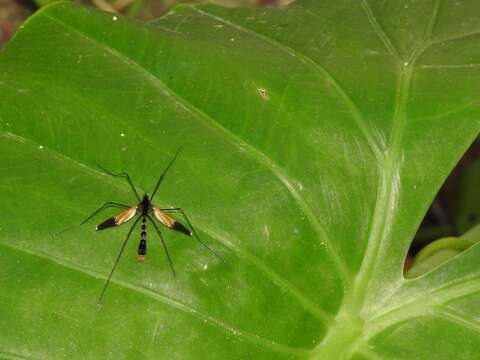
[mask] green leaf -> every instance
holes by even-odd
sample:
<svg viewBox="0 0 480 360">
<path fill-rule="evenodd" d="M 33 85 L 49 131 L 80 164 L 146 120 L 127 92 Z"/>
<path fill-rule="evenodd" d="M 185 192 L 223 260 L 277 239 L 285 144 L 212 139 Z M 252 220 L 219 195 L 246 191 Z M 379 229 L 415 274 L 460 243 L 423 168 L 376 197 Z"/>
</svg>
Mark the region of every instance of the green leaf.
<svg viewBox="0 0 480 360">
<path fill-rule="evenodd" d="M 449 237 L 439 239 L 430 243 L 417 253 L 410 268 L 408 270 L 406 274 L 406 278 L 413 278 L 425 274 L 438 266 L 453 258 L 476 243 L 480 241 L 480 225 L 477 225 L 464 234 L 460 237 Z"/>
<path fill-rule="evenodd" d="M 478 224 L 470 229 L 465 233 L 462 236 L 462 238 L 472 242 L 475 243 L 480 242 L 480 224 Z"/>
<path fill-rule="evenodd" d="M 141 23 L 66 3 L 44 7 L 24 25 L 0 56 L 0 184 L 2 191 L 0 233 L 0 300 L 1 356 L 5 358 L 52 359 L 271 359 L 294 358 L 325 359 L 473 359 L 480 347 L 478 246 L 474 246 L 438 268 L 411 281 L 402 276 L 403 261 L 415 231 L 440 185 L 480 130 L 478 89 L 480 64 L 478 1 L 298 1 L 283 9 L 228 9 L 212 6 L 179 6 L 154 23 Z M 130 242 L 100 308 L 94 305 L 129 227 L 95 233 L 94 226 L 110 215 L 98 216 L 89 226 L 79 227 L 52 238 L 52 233 L 83 220 L 105 201 L 136 203 L 126 183 L 99 172 L 96 162 L 114 172 L 128 171 L 140 190 L 150 191 L 180 144 L 186 147 L 163 182 L 155 204 L 184 207 L 202 240 L 223 256 L 223 264 L 192 238 L 163 231 L 178 275 L 172 278 L 159 238 L 149 227 L 147 261 L 140 265 L 136 260 L 138 229 Z"/>
<path fill-rule="evenodd" d="M 425 246 L 414 258 L 412 266 L 406 274 L 406 278 L 413 278 L 424 274 L 464 251 L 474 244 L 474 242 L 460 237 L 449 237 L 445 238 L 439 239 Z"/>
</svg>

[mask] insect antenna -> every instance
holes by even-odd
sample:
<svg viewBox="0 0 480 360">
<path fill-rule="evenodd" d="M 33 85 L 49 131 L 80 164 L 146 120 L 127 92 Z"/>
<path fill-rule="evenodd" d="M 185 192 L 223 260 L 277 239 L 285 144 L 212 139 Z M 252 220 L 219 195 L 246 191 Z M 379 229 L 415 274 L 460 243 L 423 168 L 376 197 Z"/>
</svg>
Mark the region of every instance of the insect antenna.
<svg viewBox="0 0 480 360">
<path fill-rule="evenodd" d="M 123 243 L 121 248 L 110 273 L 106 282 L 99 297 L 97 301 L 97 305 L 99 306 L 106 290 L 109 284 L 113 274 L 119 262 L 123 252 L 126 246 L 131 234 L 141 217 L 138 217 L 133 224 L 128 233 L 124 242 Z"/>
<path fill-rule="evenodd" d="M 164 170 L 162 174 L 161 174 L 159 178 L 152 194 L 150 198 L 150 200 L 152 200 L 156 193 L 168 170 L 172 166 L 183 147 L 183 146 L 184 145 L 180 146 L 173 158 Z"/>
<path fill-rule="evenodd" d="M 114 207 L 115 208 L 128 208 L 130 207 L 126 205 L 113 202 L 108 202 L 104 204 L 101 207 L 96 210 L 89 216 L 79 224 L 72 225 L 55 233 L 52 234 L 52 237 L 56 237 L 62 234 L 67 231 L 71 230 L 84 224 L 96 215 L 102 211 L 108 208 Z"/>
<path fill-rule="evenodd" d="M 141 200 L 135 187 L 128 173 L 121 173 L 115 174 L 106 169 L 97 163 L 96 164 L 97 166 L 106 173 L 114 177 L 124 177 L 127 181 L 135 195 L 138 201 L 141 202 Z"/>
<path fill-rule="evenodd" d="M 57 237 L 64 233 L 73 229 L 82 226 L 79 224 L 75 224 L 70 226 L 69 226 L 52 234 L 51 235 L 52 239 L 53 238 Z"/>
<path fill-rule="evenodd" d="M 130 208 L 130 206 L 122 204 L 111 202 L 107 202 L 98 209 L 78 225 L 80 226 L 84 224 L 89 220 L 102 211 L 106 209 L 111 207 L 118 208 Z"/>
</svg>

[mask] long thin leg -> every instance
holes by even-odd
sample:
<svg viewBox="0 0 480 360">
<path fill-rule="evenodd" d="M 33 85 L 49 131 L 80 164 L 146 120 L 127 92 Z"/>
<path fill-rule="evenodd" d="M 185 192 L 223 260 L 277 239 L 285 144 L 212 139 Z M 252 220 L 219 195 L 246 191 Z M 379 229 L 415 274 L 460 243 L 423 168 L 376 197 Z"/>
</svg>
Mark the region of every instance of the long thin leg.
<svg viewBox="0 0 480 360">
<path fill-rule="evenodd" d="M 138 201 L 141 202 L 141 200 L 133 183 L 130 177 L 127 173 L 121 173 L 115 174 L 109 171 L 100 165 L 98 164 L 96 165 L 106 173 L 114 177 L 122 177 L 126 178 L 126 179 L 134 193 Z"/>
<path fill-rule="evenodd" d="M 107 208 L 111 207 L 122 208 L 129 208 L 130 206 L 113 202 L 107 202 L 99 208 L 92 214 L 79 224 L 79 225 L 83 225 L 84 224 L 89 220 L 99 213 Z"/>
<path fill-rule="evenodd" d="M 161 174 L 153 192 L 150 198 L 150 200 L 152 200 L 156 193 L 158 189 L 166 174 L 169 169 L 173 164 L 180 152 L 183 147 L 182 145 L 177 151 L 175 155 L 168 165 L 164 170 L 162 174 Z"/>
<path fill-rule="evenodd" d="M 162 242 L 165 252 L 167 258 L 170 265 L 173 276 L 176 277 L 176 275 L 168 250 L 165 242 L 161 232 L 159 228 L 150 216 L 147 215 L 148 218 L 155 228 Z"/>
<path fill-rule="evenodd" d="M 161 211 L 178 213 L 182 214 L 184 218 L 188 224 L 199 243 L 200 243 L 212 253 L 222 261 L 224 262 L 224 261 L 221 256 L 219 256 L 216 252 L 203 242 L 200 239 L 195 230 L 195 229 L 189 220 L 187 216 L 182 208 L 167 208 L 165 209 L 161 209 Z"/>
<path fill-rule="evenodd" d="M 97 301 L 97 305 L 100 305 L 105 292 L 108 286 L 112 276 L 118 264 L 122 254 L 125 248 L 130 237 L 130 236 L 141 217 L 138 217 L 130 229 L 117 257 L 113 267 L 110 273 L 102 291 Z"/>
<path fill-rule="evenodd" d="M 112 202 L 108 202 L 104 204 L 99 208 L 92 214 L 79 224 L 76 224 L 68 227 L 53 234 L 52 237 L 55 237 L 67 231 L 84 224 L 89 220 L 99 213 L 107 208 L 111 207 L 124 208 L 129 208 L 129 206 L 122 204 Z"/>
</svg>

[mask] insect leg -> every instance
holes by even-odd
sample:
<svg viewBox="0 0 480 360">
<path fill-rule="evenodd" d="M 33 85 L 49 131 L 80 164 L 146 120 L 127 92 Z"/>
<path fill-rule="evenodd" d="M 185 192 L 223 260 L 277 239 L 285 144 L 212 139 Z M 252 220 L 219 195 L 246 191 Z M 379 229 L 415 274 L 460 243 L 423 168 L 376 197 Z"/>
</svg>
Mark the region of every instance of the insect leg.
<svg viewBox="0 0 480 360">
<path fill-rule="evenodd" d="M 129 206 L 122 204 L 111 202 L 107 202 L 99 208 L 92 214 L 79 224 L 79 225 L 83 225 L 84 224 L 89 220 L 99 213 L 107 208 L 111 207 L 122 208 L 129 208 Z"/>
<path fill-rule="evenodd" d="M 160 176 L 158 181 L 152 194 L 150 198 L 150 200 L 152 200 L 156 193 L 158 189 L 166 174 L 169 169 L 173 164 L 180 152 L 183 147 L 182 145 L 177 151 L 173 158 Z"/>
<path fill-rule="evenodd" d="M 173 276 L 176 277 L 176 275 L 167 247 L 161 232 L 158 226 L 157 225 L 150 216 L 147 215 L 148 218 L 155 228 L 162 242 L 168 261 L 170 265 Z"/>
<path fill-rule="evenodd" d="M 97 305 L 100 305 L 101 301 L 106 290 L 108 286 L 112 276 L 118 264 L 122 254 L 130 237 L 130 236 L 141 217 L 138 217 L 130 229 L 128 233 L 124 242 L 123 243 L 119 253 L 117 257 L 113 267 L 110 273 L 102 291 L 97 301 Z"/>
<path fill-rule="evenodd" d="M 135 187 L 132 182 L 130 176 L 126 173 L 121 173 L 115 174 L 109 171 L 103 167 L 98 164 L 96 165 L 106 173 L 114 177 L 123 177 L 126 179 L 135 195 L 138 201 L 141 202 L 140 198 Z"/>
<path fill-rule="evenodd" d="M 55 237 L 67 231 L 84 224 L 100 212 L 107 208 L 111 207 L 124 208 L 129 208 L 129 206 L 117 203 L 111 202 L 107 202 L 99 208 L 92 214 L 79 224 L 73 225 L 68 227 L 53 234 L 52 233 L 52 237 Z"/>
<path fill-rule="evenodd" d="M 184 218 L 188 224 L 199 243 L 200 243 L 212 253 L 222 261 L 224 262 L 224 261 L 221 256 L 220 256 L 212 249 L 206 244 L 202 241 L 200 239 L 195 230 L 195 229 L 189 220 L 187 216 L 182 208 L 168 208 L 164 209 L 161 209 L 161 211 L 167 212 L 180 213 Z"/>
</svg>

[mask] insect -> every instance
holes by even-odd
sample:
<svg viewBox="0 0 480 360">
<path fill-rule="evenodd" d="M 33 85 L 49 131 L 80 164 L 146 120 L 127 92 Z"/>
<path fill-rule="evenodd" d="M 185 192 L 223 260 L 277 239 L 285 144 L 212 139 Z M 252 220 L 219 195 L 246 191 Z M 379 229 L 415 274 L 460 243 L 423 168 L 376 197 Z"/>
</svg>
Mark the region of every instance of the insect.
<svg viewBox="0 0 480 360">
<path fill-rule="evenodd" d="M 136 189 L 130 177 L 127 173 L 114 174 L 100 166 L 101 169 L 111 176 L 125 178 L 138 201 L 137 205 L 131 206 L 113 202 L 107 202 L 99 208 L 82 222 L 78 225 L 82 225 L 107 208 L 119 208 L 123 209 L 120 213 L 105 220 L 96 227 L 97 231 L 103 230 L 123 225 L 136 217 L 121 247 L 107 280 L 97 301 L 99 306 L 114 272 L 118 264 L 129 239 L 137 224 L 141 221 L 141 226 L 140 237 L 137 254 L 138 256 L 138 261 L 143 262 L 147 253 L 147 225 L 148 221 L 153 226 L 161 241 L 170 267 L 174 278 L 176 275 L 171 258 L 161 231 L 155 220 L 168 229 L 176 231 L 188 236 L 193 236 L 206 248 L 218 258 L 223 261 L 221 257 L 200 239 L 190 221 L 182 208 L 159 208 L 151 203 L 158 190 L 168 170 L 174 163 L 182 148 L 181 146 L 177 151 L 173 158 L 161 174 L 151 195 L 145 194 L 140 198 Z M 181 215 L 189 226 L 189 229 L 171 216 L 169 216 L 173 213 Z"/>
</svg>

